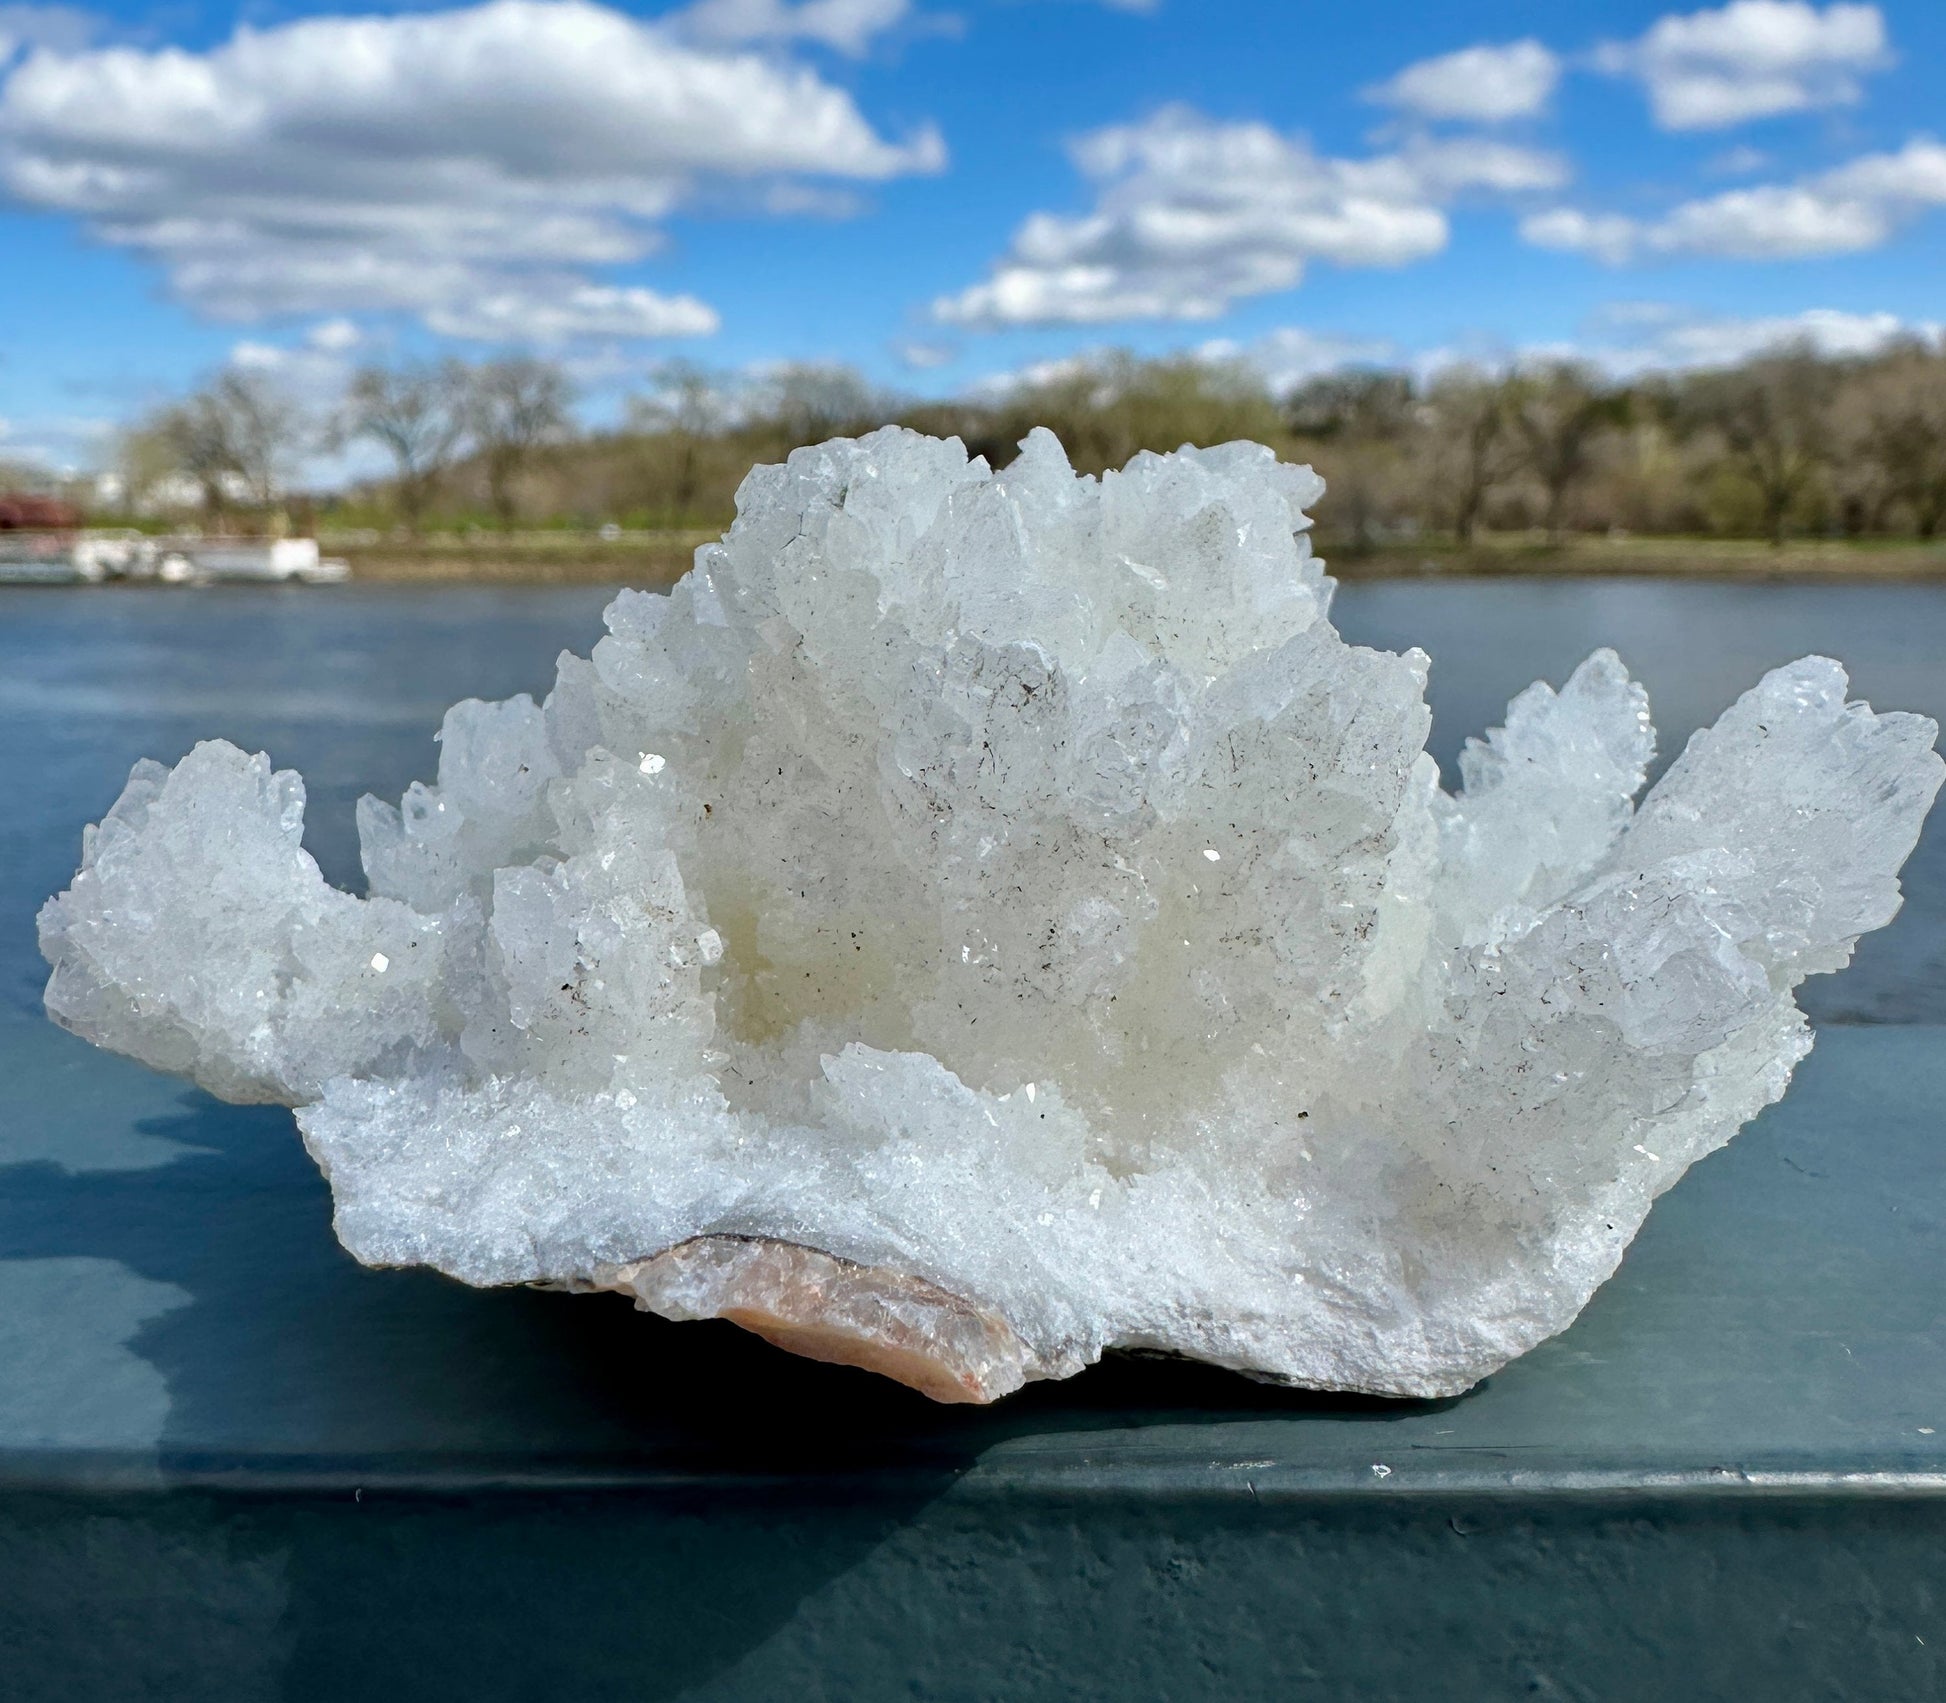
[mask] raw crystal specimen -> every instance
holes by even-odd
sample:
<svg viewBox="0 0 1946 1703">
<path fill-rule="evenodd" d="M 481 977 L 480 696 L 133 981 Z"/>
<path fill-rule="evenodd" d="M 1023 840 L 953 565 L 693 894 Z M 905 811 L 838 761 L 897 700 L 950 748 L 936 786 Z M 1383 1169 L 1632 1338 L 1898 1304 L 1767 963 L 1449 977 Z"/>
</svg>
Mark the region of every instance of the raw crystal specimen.
<svg viewBox="0 0 1946 1703">
<path fill-rule="evenodd" d="M 220 742 L 136 771 L 40 922 L 55 1019 L 231 1099 L 287 1102 L 333 1187 L 341 1239 L 371 1265 L 429 1264 L 470 1283 L 619 1289 L 669 1317 L 727 1316 L 797 1351 L 870 1366 L 946 1400 L 989 1400 L 1029 1379 L 1067 1376 L 1115 1345 L 1170 1351 L 1308 1386 L 1414 1395 L 1455 1393 L 1565 1326 L 1612 1271 L 1656 1195 L 1782 1091 L 1811 1037 L 1790 993 L 1896 912 L 1897 874 L 1942 777 L 1931 721 L 1848 703 L 1841 667 L 1817 657 L 1774 671 L 1694 741 L 1637 809 L 1653 739 L 1644 694 L 1608 651 L 1518 698 L 1446 796 L 1424 746 L 1426 657 L 1349 647 L 1326 620 L 1331 586 L 1303 536 L 1322 482 L 1251 444 L 1136 458 L 1123 472 L 1079 480 L 1045 431 L 999 476 L 953 443 L 890 430 L 801 451 L 745 481 L 734 528 L 669 595 L 621 594 L 591 660 L 565 655 L 547 702 L 461 703 L 446 716 L 437 785 L 359 808 L 369 899 L 329 889 L 301 845 L 302 782 Z"/>
</svg>

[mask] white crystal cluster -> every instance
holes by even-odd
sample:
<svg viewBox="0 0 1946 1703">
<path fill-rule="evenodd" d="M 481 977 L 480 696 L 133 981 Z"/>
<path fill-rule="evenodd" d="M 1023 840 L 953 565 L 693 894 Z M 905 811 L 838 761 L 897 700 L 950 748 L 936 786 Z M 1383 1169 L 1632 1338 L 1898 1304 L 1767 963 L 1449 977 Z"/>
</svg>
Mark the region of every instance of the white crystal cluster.
<svg viewBox="0 0 1946 1703">
<path fill-rule="evenodd" d="M 73 1030 L 234 1099 L 288 1102 L 334 1190 L 338 1234 L 367 1263 L 427 1263 L 471 1283 L 593 1285 L 700 1237 L 819 1251 L 819 1284 L 859 1268 L 966 1307 L 1019 1350 L 1006 1382 L 1071 1373 L 1114 1346 L 1167 1350 L 1312 1386 L 1434 1396 L 1460 1390 L 1566 1325 L 1613 1269 L 1656 1195 L 1782 1091 L 1811 1038 L 1791 991 L 1896 912 L 1898 871 L 1942 777 L 1931 721 L 1848 702 L 1842 668 L 1817 657 L 1772 672 L 1691 745 L 1637 807 L 1653 737 L 1644 694 L 1609 651 L 1517 699 L 1447 796 L 1424 749 L 1426 657 L 1348 646 L 1326 619 L 1331 588 L 1303 535 L 1322 481 L 1253 444 L 1136 457 L 1123 472 L 1078 479 L 1044 430 L 998 475 L 956 443 L 892 429 L 800 451 L 744 482 L 735 527 L 669 595 L 621 594 L 590 660 L 565 654 L 547 702 L 460 703 L 445 718 L 436 785 L 359 807 L 368 899 L 329 888 L 301 846 L 302 781 L 221 742 L 136 771 L 41 923 L 50 1013 Z"/>
</svg>

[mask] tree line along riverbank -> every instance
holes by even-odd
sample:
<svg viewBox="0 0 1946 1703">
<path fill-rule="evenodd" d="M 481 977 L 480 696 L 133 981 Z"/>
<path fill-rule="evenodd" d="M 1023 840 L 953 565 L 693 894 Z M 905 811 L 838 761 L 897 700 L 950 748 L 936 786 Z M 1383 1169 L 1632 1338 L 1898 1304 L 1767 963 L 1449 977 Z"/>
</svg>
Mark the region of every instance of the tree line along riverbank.
<svg viewBox="0 0 1946 1703">
<path fill-rule="evenodd" d="M 1354 548 L 1323 542 L 1330 571 L 1341 580 L 1545 576 L 1713 578 L 1740 581 L 1946 580 L 1946 542 L 1794 540 L 1779 548 L 1760 541 L 1699 538 L 1571 538 L 1555 545 L 1528 535 L 1479 535 L 1469 548 L 1433 538 L 1410 547 Z M 692 564 L 695 548 L 718 535 L 710 530 L 628 532 L 614 538 L 568 532 L 401 539 L 326 534 L 328 551 L 349 561 L 354 581 L 399 584 L 627 584 L 652 588 L 673 584 Z"/>
<path fill-rule="evenodd" d="M 96 523 L 316 533 L 366 578 L 645 576 L 685 564 L 695 536 L 714 536 L 733 517 L 735 488 L 753 464 L 780 460 L 795 447 L 893 422 L 961 440 L 999 466 L 1034 425 L 1053 428 L 1080 472 L 1119 467 L 1137 452 L 1250 438 L 1318 468 L 1330 487 L 1316 514 L 1319 546 L 1340 571 L 1914 573 L 1936 570 L 1934 542 L 1946 534 L 1946 346 L 1914 339 L 1859 356 L 1826 356 L 1803 342 L 1763 351 L 1731 367 L 1617 377 L 1568 361 L 1445 368 L 1428 376 L 1379 366 L 1340 370 L 1280 385 L 1239 361 L 1109 354 L 1050 364 L 955 399 L 893 396 L 844 367 L 796 365 L 751 377 L 671 362 L 605 426 L 586 426 L 566 371 L 538 357 L 365 366 L 335 396 L 305 400 L 279 389 L 275 372 L 234 371 L 127 426 L 102 472 L 73 489 Z M 298 474 L 325 450 L 371 472 L 329 490 L 305 488 Z"/>
</svg>

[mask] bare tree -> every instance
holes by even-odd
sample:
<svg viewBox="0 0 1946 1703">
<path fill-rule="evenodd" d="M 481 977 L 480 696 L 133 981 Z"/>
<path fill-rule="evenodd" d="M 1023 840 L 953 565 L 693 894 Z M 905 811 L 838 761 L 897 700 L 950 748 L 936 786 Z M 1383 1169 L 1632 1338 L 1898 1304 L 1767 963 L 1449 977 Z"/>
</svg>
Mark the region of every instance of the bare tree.
<svg viewBox="0 0 1946 1703">
<path fill-rule="evenodd" d="M 1418 429 L 1418 405 L 1410 375 L 1389 369 L 1362 368 L 1321 375 L 1292 391 L 1283 405 L 1290 428 L 1300 437 L 1319 444 L 1318 460 L 1327 480 L 1327 508 L 1321 518 L 1336 536 L 1348 538 L 1353 549 L 1368 549 L 1379 541 L 1388 523 L 1395 522 L 1406 482 L 1403 471 L 1408 448 Z"/>
<path fill-rule="evenodd" d="M 1485 501 L 1520 465 L 1522 449 L 1511 427 L 1508 381 L 1472 367 L 1451 368 L 1434 381 L 1428 393 L 1428 413 L 1445 471 L 1455 537 L 1463 547 L 1472 542 Z"/>
<path fill-rule="evenodd" d="M 1411 378 L 1406 372 L 1383 368 L 1350 368 L 1318 376 L 1290 391 L 1284 406 L 1292 430 L 1302 436 L 1328 441 L 1388 439 L 1406 435 L 1413 422 L 1415 400 Z"/>
<path fill-rule="evenodd" d="M 1888 519 L 1900 506 L 1893 469 L 1901 459 L 1899 437 L 1881 385 L 1884 376 L 1881 363 L 1868 363 L 1840 388 L 1833 401 L 1830 458 L 1826 482 L 1839 525 L 1846 536 L 1853 537 L 1886 530 Z"/>
<path fill-rule="evenodd" d="M 1914 342 L 1896 349 L 1859 381 L 1862 422 L 1858 445 L 1874 466 L 1891 501 L 1907 505 L 1920 538 L 1932 539 L 1946 523 L 1946 353 Z"/>
<path fill-rule="evenodd" d="M 253 503 L 266 510 L 274 505 L 300 451 L 313 439 L 313 425 L 304 408 L 277 383 L 265 375 L 232 369 L 221 374 L 202 394 L 198 404 L 221 421 L 217 429 L 229 441 L 232 463 Z"/>
<path fill-rule="evenodd" d="M 856 434 L 882 424 L 893 412 L 890 404 L 853 368 L 837 364 L 797 363 L 779 368 L 770 379 L 771 399 L 765 412 L 795 445 L 814 443 L 835 436 Z"/>
<path fill-rule="evenodd" d="M 168 410 L 142 418 L 116 434 L 113 446 L 113 469 L 121 488 L 121 507 L 128 513 L 140 512 L 149 501 L 166 491 L 173 476 L 186 473 Z"/>
<path fill-rule="evenodd" d="M 1616 418 L 1616 400 L 1604 391 L 1593 371 L 1577 363 L 1559 362 L 1520 375 L 1510 390 L 1511 418 L 1527 466 L 1541 485 L 1545 497 L 1544 520 L 1549 542 L 1557 544 L 1562 540 L 1568 496 L 1592 469 L 1594 451 L 1602 433 Z"/>
<path fill-rule="evenodd" d="M 199 391 L 153 416 L 132 435 L 146 444 L 145 457 L 152 462 L 164 461 L 199 485 L 206 515 L 220 527 L 235 497 L 266 510 L 275 504 L 283 481 L 310 435 L 308 419 L 299 404 L 264 374 L 233 370 L 225 371 Z"/>
<path fill-rule="evenodd" d="M 703 444 L 726 426 L 731 416 L 729 380 L 694 362 L 675 360 L 663 364 L 653 375 L 657 389 L 649 396 L 632 399 L 627 413 L 634 430 L 659 432 L 671 439 L 676 450 L 676 464 L 668 492 L 674 513 L 686 517 L 696 501 L 699 483 L 699 456 Z"/>
<path fill-rule="evenodd" d="M 452 359 L 437 363 L 415 362 L 391 369 L 375 365 L 363 367 L 351 380 L 335 431 L 339 441 L 369 440 L 384 449 L 394 464 L 394 499 L 407 528 L 416 536 L 426 509 L 465 434 L 468 420 L 469 377 L 464 364 Z"/>
<path fill-rule="evenodd" d="M 210 405 L 208 398 L 198 394 L 168 408 L 155 417 L 151 427 L 152 436 L 163 446 L 175 469 L 195 482 L 202 494 L 202 508 L 207 521 L 221 531 L 236 484 L 242 479 L 237 457 L 220 410 Z"/>
<path fill-rule="evenodd" d="M 1832 447 L 1832 405 L 1837 386 L 1837 370 L 1806 344 L 1783 347 L 1731 370 L 1701 375 L 1692 381 L 1686 399 L 1690 420 L 1715 435 L 1727 463 L 1748 481 L 1758 498 L 1764 534 L 1780 548 L 1786 539 L 1792 509 L 1826 467 Z"/>
<path fill-rule="evenodd" d="M 1284 430 L 1281 410 L 1258 371 L 1242 361 L 1180 356 L 1144 360 L 1125 350 L 1109 350 L 1057 363 L 1010 386 L 986 403 L 897 411 L 903 418 L 925 420 L 929 429 L 954 434 L 995 465 L 1005 465 L 1030 429 L 1043 425 L 1057 433 L 1075 469 L 1089 473 L 1121 467 L 1139 450 L 1169 451 L 1187 443 L 1206 446 L 1242 439 L 1275 440 Z M 879 420 L 896 412 L 881 398 Z"/>
<path fill-rule="evenodd" d="M 503 528 L 510 530 L 518 514 L 517 481 L 541 446 L 564 439 L 571 432 L 572 385 L 559 365 L 531 356 L 508 356 L 487 363 L 473 370 L 464 413 L 468 431 L 484 465 L 490 503 Z"/>
</svg>

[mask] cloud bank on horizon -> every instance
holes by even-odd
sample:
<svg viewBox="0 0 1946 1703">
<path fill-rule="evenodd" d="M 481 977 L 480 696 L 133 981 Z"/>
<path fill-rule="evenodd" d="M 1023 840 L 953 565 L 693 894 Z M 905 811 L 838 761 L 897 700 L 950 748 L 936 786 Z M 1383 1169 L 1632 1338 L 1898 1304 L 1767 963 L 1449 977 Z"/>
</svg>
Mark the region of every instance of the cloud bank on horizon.
<svg viewBox="0 0 1946 1703">
<path fill-rule="evenodd" d="M 1242 94 L 1219 113 L 1172 88 L 1172 54 L 1127 54 L 1130 31 L 1161 37 L 1183 0 L 995 0 L 965 14 L 923 0 L 696 0 L 644 18 L 595 0 L 510 0 L 411 11 L 323 12 L 205 40 L 158 41 L 148 21 L 67 6 L 0 3 L 0 219 L 73 229 L 159 282 L 186 339 L 199 327 L 267 327 L 281 342 L 252 340 L 257 359 L 346 359 L 376 335 L 589 352 L 712 339 L 752 358 L 831 353 L 964 383 L 1107 339 L 1180 338 L 1186 326 L 1272 370 L 1370 357 L 1376 348 L 1423 361 L 1470 335 L 1477 342 L 1553 347 L 1535 332 L 1521 269 L 1552 279 L 1559 298 L 1579 292 L 1584 335 L 1574 347 L 1621 363 L 1706 360 L 1747 341 L 1739 326 L 1800 333 L 1850 347 L 1920 321 L 1862 297 L 1786 302 L 1775 284 L 1743 283 L 1750 311 L 1727 311 L 1739 279 L 1873 255 L 1888 279 L 1901 246 L 1938 249 L 1946 148 L 1896 91 L 1913 44 L 1944 35 L 1925 0 L 1742 0 L 1689 12 L 1606 4 L 1583 21 L 1454 44 L 1442 9 L 1394 3 L 1383 21 L 1394 62 L 1344 80 L 1336 108 L 1300 93 L 1247 98 L 1249 56 L 1230 55 Z M 982 101 L 1003 103 L 1005 66 L 1049 66 L 1077 42 L 1123 40 L 1121 114 L 1016 136 Z M 823 290 L 816 312 L 771 312 L 797 289 L 791 232 L 842 223 L 864 288 L 831 290 L 836 261 L 799 293 Z M 1325 300 L 1341 324 L 1268 324 L 1303 297 Z M 1615 276 L 1655 276 L 1627 296 L 1640 311 L 1619 345 Z M 1632 300 L 1707 281 L 1714 298 L 1687 308 Z M 760 259 L 755 268 L 692 258 L 715 244 Z M 1424 275 L 1416 305 L 1386 275 Z M 1315 29 L 1313 87 L 1332 61 Z M 318 342 L 318 327 L 349 327 L 353 341 Z M 903 323 L 886 324 L 885 303 L 903 295 Z"/>
</svg>

